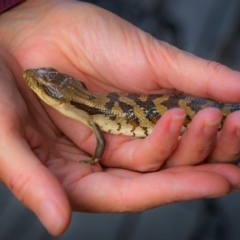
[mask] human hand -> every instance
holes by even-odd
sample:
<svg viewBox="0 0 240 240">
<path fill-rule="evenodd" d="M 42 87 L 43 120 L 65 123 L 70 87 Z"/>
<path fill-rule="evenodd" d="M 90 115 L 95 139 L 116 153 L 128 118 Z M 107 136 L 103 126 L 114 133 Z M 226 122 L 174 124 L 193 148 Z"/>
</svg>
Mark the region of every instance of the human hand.
<svg viewBox="0 0 240 240">
<path fill-rule="evenodd" d="M 230 102 L 239 101 L 239 73 L 230 70 L 218 64 L 202 60 L 159 41 L 112 14 L 89 4 L 72 1 L 37 1 L 27 1 L 1 16 L 1 23 L 2 33 L 1 43 L 15 58 L 23 69 L 37 67 L 51 66 L 86 82 L 89 89 L 96 92 L 120 91 L 152 93 L 164 89 L 176 90 L 201 97 Z M 108 144 L 106 152 L 102 159 L 102 163 L 108 166 L 114 166 L 144 171 L 158 170 L 165 162 L 165 166 L 174 166 L 194 164 L 199 164 L 207 158 L 215 162 L 235 162 L 239 157 L 239 150 L 240 138 L 237 129 L 239 129 L 239 112 L 234 113 L 227 121 L 222 132 L 217 136 L 218 123 L 221 117 L 220 111 L 214 109 L 206 109 L 197 114 L 188 131 L 180 140 L 178 138 L 183 119 L 183 112 L 173 110 L 166 118 L 159 121 L 153 134 L 144 140 L 133 140 L 127 137 L 107 136 Z M 71 121 L 71 128 L 68 121 L 53 110 L 45 107 L 53 120 L 61 130 L 79 146 L 92 155 L 96 140 L 90 130 L 78 123 Z M 81 135 L 74 133 L 81 128 L 85 128 Z"/>
<path fill-rule="evenodd" d="M 35 67 L 53 66 L 57 69 L 70 74 L 86 82 L 89 89 L 97 92 L 120 91 L 153 93 L 163 89 L 176 90 L 201 97 L 230 102 L 239 100 L 239 73 L 230 70 L 218 64 L 202 60 L 157 40 L 112 14 L 89 4 L 72 1 L 37 1 L 27 1 L 2 16 L 1 26 L 3 34 L 1 42 L 15 58 L 23 69 Z M 170 112 L 165 118 L 160 120 L 153 134 L 144 140 L 140 139 L 133 141 L 129 137 L 106 136 L 109 143 L 101 162 L 108 166 L 113 166 L 144 171 L 150 171 L 158 169 L 163 165 L 172 166 L 199 164 L 207 158 L 215 162 L 234 162 L 240 157 L 240 138 L 237 130 L 240 124 L 238 120 L 240 112 L 236 112 L 227 120 L 222 132 L 217 135 L 218 124 L 222 115 L 217 109 L 206 109 L 197 114 L 188 131 L 179 141 L 178 137 L 183 120 L 184 113 L 180 110 Z M 81 148 L 92 155 L 95 143 L 95 138 L 91 131 L 79 123 L 67 120 L 53 110 L 45 107 L 53 120 L 62 131 Z M 81 135 L 75 133 L 80 129 L 85 128 Z M 21 29 L 16 37 L 15 29 Z"/>
<path fill-rule="evenodd" d="M 23 202 L 38 215 L 50 232 L 57 235 L 65 228 L 69 219 L 70 210 L 66 194 L 74 210 L 105 212 L 139 211 L 166 203 L 209 196 L 220 196 L 240 186 L 239 171 L 237 167 L 224 164 L 210 164 L 193 167 L 177 167 L 154 173 L 143 174 L 125 170 L 107 168 L 104 172 L 99 165 L 92 166 L 78 163 L 78 159 L 86 159 L 84 152 L 93 153 L 95 140 L 90 130 L 79 123 L 66 118 L 45 105 L 40 105 L 34 94 L 25 86 L 19 76 L 21 71 L 12 66 L 12 60 L 6 62 L 5 67 L 9 67 L 14 77 L 10 73 L 9 82 L 17 77 L 22 101 L 9 99 L 13 117 L 4 119 L 7 126 L 13 124 L 14 133 L 7 131 L 4 136 L 16 144 L 27 143 L 28 147 L 19 144 L 14 155 L 22 156 L 18 160 L 16 169 L 5 160 L 13 157 L 8 154 L 2 162 L 4 172 L 0 172 L 2 179 Z M 184 53 L 147 35 L 114 15 L 89 4 L 72 1 L 63 1 L 39 2 L 27 1 L 1 16 L 0 23 L 1 35 L 0 44 L 12 54 L 22 69 L 49 66 L 70 74 L 86 82 L 89 89 L 96 92 L 114 91 L 143 92 L 148 93 L 157 92 L 162 88 L 177 90 L 204 97 L 211 97 L 224 101 L 239 101 L 238 91 L 240 87 L 237 82 L 239 74 L 219 65 L 205 61 Z M 112 166 L 142 171 L 152 171 L 157 169 L 169 159 L 167 163 L 172 166 L 201 163 L 210 153 L 214 144 L 216 149 L 224 142 L 220 137 L 216 141 L 217 126 L 220 116 L 219 111 L 211 109 L 204 110 L 196 116 L 189 130 L 178 143 L 178 136 L 183 120 L 183 110 L 175 109 L 170 111 L 159 121 L 153 133 L 147 139 L 135 139 L 105 134 L 108 144 L 102 163 L 107 167 Z M 227 137 L 238 126 L 236 112 L 224 126 Z M 231 141 L 233 148 L 226 155 L 225 161 L 233 162 L 232 152 L 236 153 L 239 139 L 235 138 Z M 44 199 L 49 199 L 56 204 L 40 214 L 39 207 Z M 18 108 L 12 105 L 22 102 L 28 106 L 24 118 L 31 119 L 25 122 L 21 118 L 24 112 L 19 110 L 14 114 Z M 207 125 L 210 129 L 211 134 L 204 135 L 202 127 Z M 50 169 L 54 176 L 38 162 L 37 158 Z M 31 139 L 26 133 L 21 135 L 21 131 L 30 131 Z M 31 194 L 37 185 L 39 190 L 37 194 Z M 56 211 L 50 216 L 49 212 L 52 208 Z M 134 86 L 142 86 L 137 91 Z M 224 87 L 218 85 L 217 81 L 221 82 Z M 10 149 L 3 152 L 11 154 Z M 8 145 L 13 149 L 14 144 Z M 231 96 L 226 96 L 225 91 Z M 14 126 L 22 121 L 19 126 Z"/>
</svg>

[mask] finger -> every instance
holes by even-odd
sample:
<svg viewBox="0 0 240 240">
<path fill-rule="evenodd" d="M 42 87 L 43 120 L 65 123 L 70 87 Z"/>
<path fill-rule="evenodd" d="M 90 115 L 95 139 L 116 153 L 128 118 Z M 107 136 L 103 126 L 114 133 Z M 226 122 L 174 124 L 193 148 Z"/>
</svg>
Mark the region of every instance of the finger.
<svg viewBox="0 0 240 240">
<path fill-rule="evenodd" d="M 231 191 L 234 190 L 239 190 L 240 186 L 240 178 L 239 171 L 240 171 L 239 167 L 235 166 L 231 164 L 203 164 L 198 166 L 195 168 L 199 171 L 204 171 L 212 173 L 215 173 L 220 175 L 224 178 L 230 183 L 231 187 Z"/>
<path fill-rule="evenodd" d="M 221 121 L 221 112 L 217 109 L 212 108 L 208 108 L 200 111 L 194 118 L 191 123 L 188 130 L 182 137 L 176 149 L 167 161 L 165 167 L 181 166 L 186 165 L 194 165 L 199 163 L 203 161 L 210 153 L 214 146 L 220 121 Z"/>
<path fill-rule="evenodd" d="M 240 187 L 240 180 L 239 171 L 240 171 L 239 167 L 236 166 L 231 164 L 220 164 L 206 163 L 208 164 L 203 164 L 195 166 L 190 166 L 176 167 L 167 169 L 168 172 L 175 173 L 184 172 L 192 170 L 199 172 L 206 172 L 219 175 L 223 177 L 230 185 L 231 190 L 238 190 Z"/>
<path fill-rule="evenodd" d="M 193 95 L 225 102 L 240 102 L 240 73 L 232 70 L 227 67 L 215 62 L 213 62 L 199 58 L 193 55 L 180 50 L 172 46 L 162 42 L 150 41 L 147 39 L 143 44 L 145 52 L 154 74 L 159 85 L 168 89 L 173 87 L 183 92 Z"/>
<path fill-rule="evenodd" d="M 68 225 L 70 220 L 70 212 L 71 212 L 68 200 L 65 193 L 57 180 L 39 161 L 29 148 L 26 143 L 21 137 L 9 131 L 1 131 L 0 146 L 1 144 L 0 153 L 0 175 L 5 184 L 7 185 L 14 194 L 23 204 L 34 212 L 52 235 L 59 235 L 64 231 Z"/>
<path fill-rule="evenodd" d="M 153 171 L 159 169 L 175 148 L 178 142 L 179 135 L 185 118 L 185 114 L 183 110 L 177 108 L 168 111 L 162 116 L 153 130 L 153 131 L 147 138 L 143 139 L 136 139 L 133 141 L 127 141 L 121 144 L 115 151 L 110 149 L 106 149 L 106 153 L 110 153 L 113 151 L 112 155 L 105 154 L 102 163 L 106 163 L 107 166 L 118 167 L 140 171 Z"/>
<path fill-rule="evenodd" d="M 109 15 L 104 11 L 98 11 L 99 14 L 103 14 L 105 17 L 100 23 L 102 28 L 114 29 L 107 35 L 102 35 L 103 39 L 107 38 L 110 43 L 118 42 L 117 46 L 113 44 L 109 45 L 102 44 L 97 46 L 93 41 L 89 46 L 91 52 L 95 48 L 94 53 L 99 54 L 98 58 L 101 58 L 101 62 L 96 62 L 96 54 L 93 55 L 91 61 L 94 68 L 95 74 L 91 71 L 92 76 L 96 79 L 109 79 L 114 85 L 126 91 L 136 92 L 136 86 L 141 86 L 141 92 L 144 91 L 152 92 L 159 89 L 159 87 L 167 89 L 177 89 L 183 92 L 196 96 L 213 99 L 225 102 L 240 102 L 240 73 L 232 70 L 218 63 L 205 60 L 180 50 L 168 44 L 155 39 L 151 36 L 115 16 Z M 102 70 L 104 66 L 108 66 L 108 70 L 104 72 Z M 108 17 L 115 21 L 107 21 Z M 122 30 L 116 31 L 120 25 Z M 134 82 L 134 84 L 129 85 L 129 82 Z M 108 56 L 111 52 L 111 57 Z"/>
<path fill-rule="evenodd" d="M 240 121 L 239 123 L 240 115 L 240 110 L 229 115 L 225 121 L 223 128 L 219 135 L 219 137 L 213 150 L 208 160 L 211 162 L 226 162 L 233 163 L 239 161 L 240 157 Z"/>
<path fill-rule="evenodd" d="M 68 194 L 73 195 L 71 199 L 76 199 L 77 210 L 104 212 L 136 212 L 166 204 L 178 201 L 182 201 L 206 197 L 216 197 L 224 195 L 228 193 L 232 190 L 240 187 L 240 171 L 236 166 L 226 165 L 222 167 L 215 164 L 209 164 L 204 167 L 182 167 L 177 170 L 174 168 L 152 173 L 144 174 L 133 174 L 130 178 L 128 173 L 126 179 L 124 176 L 125 172 L 116 174 L 116 170 L 102 173 L 91 174 L 83 179 L 78 183 L 74 192 Z M 77 193 L 81 193 L 81 197 L 77 196 Z"/>
<path fill-rule="evenodd" d="M 75 6 L 71 9 L 75 12 L 81 11 L 88 14 L 74 15 L 69 16 L 70 21 L 72 16 L 77 17 L 79 21 L 73 21 L 77 26 L 70 28 L 68 37 L 59 39 L 58 45 L 66 55 L 72 62 L 69 67 L 64 61 L 54 61 L 54 66 L 59 69 L 73 75 L 77 78 L 86 80 L 90 89 L 96 91 L 109 89 L 105 84 L 119 88 L 125 91 L 133 92 L 140 91 L 135 86 L 141 86 L 140 92 L 153 92 L 160 88 L 171 89 L 176 89 L 197 96 L 229 102 L 240 102 L 240 73 L 239 73 L 217 63 L 204 60 L 193 55 L 180 50 L 166 43 L 160 41 L 149 35 L 113 14 L 103 9 L 88 4 L 72 3 Z M 41 60 L 46 66 L 46 61 L 50 64 L 53 59 L 46 49 Z M 91 27 L 86 29 L 79 28 L 79 23 L 85 22 L 87 18 Z M 53 46 L 55 46 L 55 40 L 56 32 L 50 32 L 53 36 Z M 101 44 L 96 44 L 96 36 L 101 37 Z M 90 19 L 88 17 L 90 13 L 95 17 Z M 90 77 L 86 78 L 82 73 L 86 73 Z M 69 42 L 75 45 L 74 50 Z M 81 43 L 76 46 L 75 41 Z M 76 69 L 71 66 L 79 66 Z M 96 59 L 101 59 L 101 61 L 96 61 Z M 111 87 L 111 91 L 116 90 Z M 93 81 L 97 79 L 98 83 Z M 31 67 L 33 63 L 29 63 Z"/>
</svg>

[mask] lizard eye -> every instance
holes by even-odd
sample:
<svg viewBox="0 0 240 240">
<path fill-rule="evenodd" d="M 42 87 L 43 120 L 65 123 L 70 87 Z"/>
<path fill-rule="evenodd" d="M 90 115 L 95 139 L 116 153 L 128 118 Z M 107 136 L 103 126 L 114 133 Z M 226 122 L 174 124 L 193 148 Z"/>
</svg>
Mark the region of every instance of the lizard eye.
<svg viewBox="0 0 240 240">
<path fill-rule="evenodd" d="M 57 89 L 50 86 L 44 86 L 44 91 L 45 89 L 46 94 L 53 98 L 57 99 L 61 99 L 62 97 L 62 95 Z"/>
</svg>

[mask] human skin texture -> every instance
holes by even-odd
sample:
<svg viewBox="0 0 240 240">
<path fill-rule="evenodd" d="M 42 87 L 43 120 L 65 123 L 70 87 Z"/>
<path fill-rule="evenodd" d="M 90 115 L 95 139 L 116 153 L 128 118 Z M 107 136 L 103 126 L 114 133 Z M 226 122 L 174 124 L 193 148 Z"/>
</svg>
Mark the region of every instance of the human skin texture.
<svg viewBox="0 0 240 240">
<path fill-rule="evenodd" d="M 107 144 L 105 152 L 99 164 L 91 165 L 79 163 L 79 160 L 89 158 L 93 153 L 96 143 L 92 131 L 81 123 L 67 118 L 41 102 L 22 80 L 22 72 L 28 68 L 53 67 L 83 81 L 92 92 L 114 92 L 119 91 L 143 93 L 182 92 L 199 97 L 208 98 L 223 102 L 240 103 L 240 74 L 220 64 L 203 60 L 158 40 L 115 15 L 93 5 L 81 2 L 67 0 L 37 1 L 29 0 L 0 15 L 0 92 L 1 96 L 0 107 L 1 117 L 0 132 L 0 178 L 22 203 L 36 214 L 50 233 L 54 235 L 60 235 L 68 226 L 72 210 L 94 212 L 136 212 L 174 202 L 206 197 L 217 197 L 238 189 L 240 185 L 240 171 L 235 164 L 239 157 L 240 133 L 239 111 L 232 113 L 226 120 L 222 130 L 218 133 L 218 127 L 221 117 L 220 111 L 212 108 L 200 111 L 194 118 L 187 132 L 179 139 L 179 134 L 186 114 L 180 109 L 171 109 L 157 123 L 152 133 L 144 139 L 137 139 L 129 137 L 104 134 Z"/>
</svg>

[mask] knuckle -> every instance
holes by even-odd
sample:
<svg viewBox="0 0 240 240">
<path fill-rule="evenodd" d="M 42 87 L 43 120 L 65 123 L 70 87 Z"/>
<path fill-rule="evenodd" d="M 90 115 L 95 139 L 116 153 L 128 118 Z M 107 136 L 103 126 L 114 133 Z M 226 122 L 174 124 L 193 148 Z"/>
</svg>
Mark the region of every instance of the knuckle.
<svg viewBox="0 0 240 240">
<path fill-rule="evenodd" d="M 233 151 L 229 152 L 226 154 L 227 151 L 222 152 L 218 153 L 211 154 L 208 161 L 210 162 L 219 163 L 238 163 L 240 160 L 240 151 L 238 150 Z"/>
<path fill-rule="evenodd" d="M 216 78 L 218 81 L 219 77 L 219 74 L 220 76 L 222 72 L 223 74 L 226 69 L 226 67 L 221 64 L 217 62 L 211 61 L 207 61 L 206 66 L 206 71 L 208 74 L 208 76 L 206 78 L 206 93 L 210 99 L 214 97 L 212 93 L 213 92 L 215 92 L 216 85 Z"/>
<path fill-rule="evenodd" d="M 28 195 L 29 197 L 29 194 L 26 194 L 29 188 L 29 184 L 30 182 L 29 178 L 26 174 L 22 173 L 23 174 L 18 174 L 17 176 L 13 176 L 11 180 L 9 182 L 8 186 L 15 196 L 26 206 L 27 201 L 26 196 Z"/>
<path fill-rule="evenodd" d="M 174 146 L 170 146 L 168 147 L 164 145 L 160 147 L 152 149 L 151 150 L 147 156 L 145 155 L 144 157 L 138 155 L 138 157 L 134 159 L 138 159 L 135 161 L 137 167 L 137 171 L 144 172 L 151 172 L 159 170 L 160 168 L 165 162 L 168 159 L 172 152 L 175 148 Z"/>
<path fill-rule="evenodd" d="M 200 146 L 200 144 L 195 146 L 192 149 L 192 151 L 196 157 L 196 158 L 201 159 L 202 159 L 202 160 L 206 158 L 211 151 L 212 150 L 212 146 L 211 145 L 203 146 L 205 145 Z"/>
<path fill-rule="evenodd" d="M 217 62 L 213 61 L 207 61 L 207 67 L 210 71 L 211 72 L 215 73 L 216 72 L 223 69 L 223 65 Z"/>
</svg>

